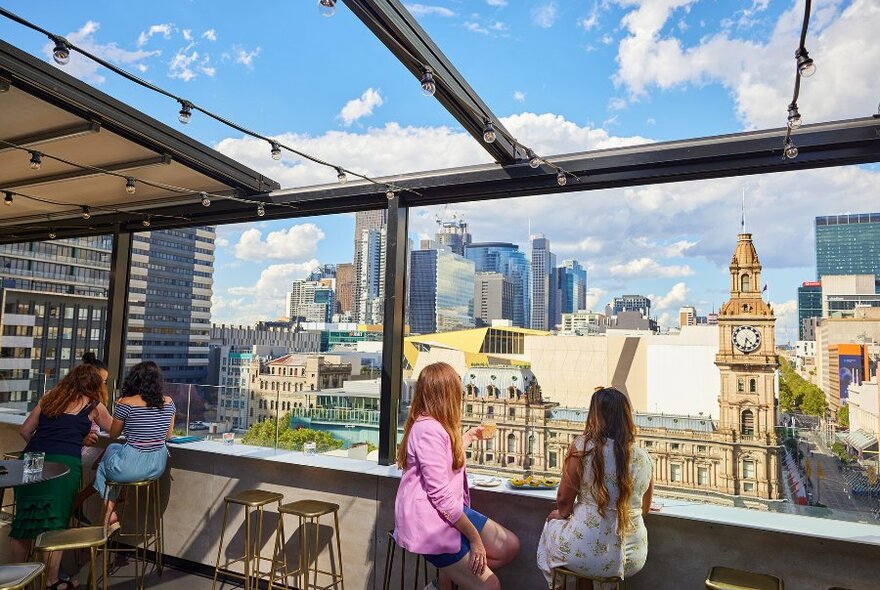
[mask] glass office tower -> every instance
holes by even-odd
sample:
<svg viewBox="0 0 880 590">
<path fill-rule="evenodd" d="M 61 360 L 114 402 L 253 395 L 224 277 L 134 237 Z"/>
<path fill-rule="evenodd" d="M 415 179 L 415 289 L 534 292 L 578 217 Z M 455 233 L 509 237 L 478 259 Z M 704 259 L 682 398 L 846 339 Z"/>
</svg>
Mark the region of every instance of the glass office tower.
<svg viewBox="0 0 880 590">
<path fill-rule="evenodd" d="M 863 213 L 857 214 L 817 217 L 815 221 L 816 243 L 817 280 L 826 275 L 846 275 L 873 274 L 876 278 L 880 278 L 880 213 Z"/>
<path fill-rule="evenodd" d="M 514 283 L 512 318 L 512 325 L 525 328 L 529 327 L 530 308 L 529 301 L 529 289 L 530 263 L 526 256 L 516 244 L 500 242 L 482 242 L 467 245 L 465 253 L 466 257 L 474 263 L 476 272 L 486 272 L 499 273 L 508 278 Z"/>
<path fill-rule="evenodd" d="M 474 263 L 446 249 L 431 249 L 412 251 L 409 287 L 409 322 L 412 333 L 423 334 L 471 328 L 475 327 L 474 310 L 474 284 L 475 278 Z"/>
</svg>

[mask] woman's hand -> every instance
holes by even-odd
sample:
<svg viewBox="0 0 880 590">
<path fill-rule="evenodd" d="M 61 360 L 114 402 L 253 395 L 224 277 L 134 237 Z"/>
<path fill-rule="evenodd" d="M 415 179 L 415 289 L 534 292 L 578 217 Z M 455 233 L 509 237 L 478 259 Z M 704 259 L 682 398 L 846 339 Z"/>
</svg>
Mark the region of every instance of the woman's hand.
<svg viewBox="0 0 880 590">
<path fill-rule="evenodd" d="M 546 520 L 548 521 L 553 520 L 564 520 L 565 518 L 560 514 L 558 509 L 554 509 L 548 516 Z"/>
<path fill-rule="evenodd" d="M 487 566 L 487 559 L 486 550 L 481 538 L 478 535 L 477 539 L 471 541 L 470 556 L 471 554 L 470 561 L 471 571 L 477 576 L 481 576 Z"/>
<path fill-rule="evenodd" d="M 484 426 L 477 426 L 469 429 L 464 433 L 463 437 L 463 442 L 466 446 L 477 440 L 485 440 L 487 437 L 484 436 Z"/>
</svg>

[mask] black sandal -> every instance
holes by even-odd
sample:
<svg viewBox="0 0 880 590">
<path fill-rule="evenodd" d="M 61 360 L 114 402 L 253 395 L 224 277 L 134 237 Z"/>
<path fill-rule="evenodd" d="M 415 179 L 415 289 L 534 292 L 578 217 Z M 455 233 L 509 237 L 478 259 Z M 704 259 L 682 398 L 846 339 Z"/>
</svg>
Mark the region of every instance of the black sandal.
<svg viewBox="0 0 880 590">
<path fill-rule="evenodd" d="M 47 584 L 45 588 L 48 590 L 76 590 L 79 586 L 75 586 L 70 578 L 64 579 L 59 577 L 59 578 L 54 584 L 48 585 Z M 61 586 L 63 583 L 65 586 Z"/>
</svg>

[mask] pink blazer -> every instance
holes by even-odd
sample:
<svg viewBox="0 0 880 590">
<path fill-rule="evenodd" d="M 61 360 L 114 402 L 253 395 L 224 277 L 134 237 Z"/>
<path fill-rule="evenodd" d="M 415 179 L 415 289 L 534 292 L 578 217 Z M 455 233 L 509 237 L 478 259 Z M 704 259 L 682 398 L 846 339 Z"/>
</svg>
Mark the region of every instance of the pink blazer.
<svg viewBox="0 0 880 590">
<path fill-rule="evenodd" d="M 464 506 L 469 506 L 470 502 L 465 469 L 453 470 L 451 439 L 441 424 L 431 417 L 419 417 L 411 428 L 407 445 L 407 467 L 402 477 L 395 503 L 395 533 L 398 544 L 413 553 L 426 554 L 457 553 L 461 547 L 461 534 L 453 525 L 462 515 Z"/>
</svg>

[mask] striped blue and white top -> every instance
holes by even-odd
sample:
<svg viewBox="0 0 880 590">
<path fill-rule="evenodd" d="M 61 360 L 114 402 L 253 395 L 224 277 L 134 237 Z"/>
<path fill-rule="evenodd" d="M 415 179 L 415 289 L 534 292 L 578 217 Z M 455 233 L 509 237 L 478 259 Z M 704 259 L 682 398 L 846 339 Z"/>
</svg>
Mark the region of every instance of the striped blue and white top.
<svg viewBox="0 0 880 590">
<path fill-rule="evenodd" d="M 123 432 L 126 438 L 126 443 L 142 451 L 151 451 L 160 449 L 165 446 L 165 441 L 171 421 L 177 411 L 173 402 L 164 404 L 162 408 L 133 406 L 122 403 L 116 403 L 114 410 L 114 417 L 124 423 Z"/>
</svg>

